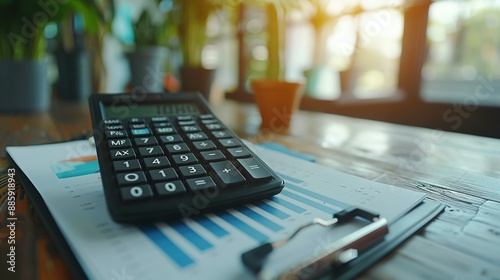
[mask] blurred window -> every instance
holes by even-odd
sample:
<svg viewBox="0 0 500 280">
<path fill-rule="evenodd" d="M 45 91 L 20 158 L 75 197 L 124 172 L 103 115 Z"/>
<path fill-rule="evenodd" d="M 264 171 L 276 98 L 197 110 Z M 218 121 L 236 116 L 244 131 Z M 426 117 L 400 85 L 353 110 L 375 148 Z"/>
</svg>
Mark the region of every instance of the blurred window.
<svg viewBox="0 0 500 280">
<path fill-rule="evenodd" d="M 452 103 L 460 102 L 475 92 L 478 85 L 487 82 L 489 87 L 500 89 L 500 0 L 473 0 L 471 1 L 441 1 L 432 3 L 429 9 L 428 17 L 427 38 L 428 50 L 422 72 L 421 96 L 427 101 Z M 500 98 L 492 95 L 492 98 L 476 100 L 484 105 L 500 106 Z"/>
</svg>

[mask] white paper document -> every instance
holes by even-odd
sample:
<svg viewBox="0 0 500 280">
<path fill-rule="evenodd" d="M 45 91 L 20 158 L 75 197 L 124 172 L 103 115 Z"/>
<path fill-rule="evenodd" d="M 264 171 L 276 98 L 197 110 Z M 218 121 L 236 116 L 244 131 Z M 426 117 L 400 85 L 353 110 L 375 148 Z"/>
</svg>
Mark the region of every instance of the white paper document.
<svg viewBox="0 0 500 280">
<path fill-rule="evenodd" d="M 128 226 L 113 222 L 107 211 L 94 148 L 86 140 L 63 143 L 22 147 L 7 147 L 8 153 L 29 179 L 39 192 L 86 274 L 91 279 L 254 279 L 253 275 L 243 267 L 240 255 L 264 242 L 280 240 L 287 237 L 300 226 L 316 217 L 327 219 L 337 212 L 349 206 L 357 206 L 378 213 L 391 223 L 422 201 L 424 194 L 398 188 L 342 173 L 329 168 L 259 147 L 254 147 L 255 151 L 265 162 L 285 179 L 286 185 L 281 193 L 271 198 L 232 209 L 223 210 L 189 219 L 138 226 Z M 335 228 L 313 228 L 300 233 L 293 242 L 272 254 L 268 261 L 278 272 L 305 258 L 334 240 L 351 232 L 361 225 L 355 223 Z"/>
</svg>

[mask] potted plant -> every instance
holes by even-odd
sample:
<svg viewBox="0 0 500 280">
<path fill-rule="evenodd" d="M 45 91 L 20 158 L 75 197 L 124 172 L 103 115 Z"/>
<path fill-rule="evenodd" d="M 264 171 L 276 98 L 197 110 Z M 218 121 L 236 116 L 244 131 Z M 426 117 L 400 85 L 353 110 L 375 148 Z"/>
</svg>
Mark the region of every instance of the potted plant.
<svg viewBox="0 0 500 280">
<path fill-rule="evenodd" d="M 3 89 L 0 95 L 0 111 L 4 112 L 11 111 L 42 111 L 48 109 L 50 103 L 49 86 L 47 78 L 47 66 L 44 60 L 45 42 L 43 31 L 48 21 L 48 15 L 40 7 L 35 0 L 28 1 L 2 0 L 0 3 L 0 83 Z M 36 19 L 35 14 L 40 12 L 40 17 Z"/>
<path fill-rule="evenodd" d="M 182 56 L 182 65 L 180 69 L 180 78 L 182 91 L 197 91 L 201 93 L 208 99 L 215 74 L 214 70 L 204 68 L 202 62 L 202 53 L 206 43 L 207 38 L 206 33 L 206 28 L 209 17 L 216 11 L 222 8 L 225 3 L 221 0 L 176 0 L 174 6 L 176 17 L 178 24 L 178 35 Z"/>
<path fill-rule="evenodd" d="M 54 52 L 57 62 L 59 73 L 59 78 L 55 86 L 55 92 L 60 99 L 70 101 L 86 102 L 91 92 L 102 92 L 106 74 L 104 68 L 102 55 L 104 35 L 111 31 L 111 25 L 114 15 L 114 5 L 112 0 L 85 0 L 85 5 L 75 7 L 79 11 L 70 13 L 58 22 L 58 33 L 56 37 L 56 48 Z"/>
<path fill-rule="evenodd" d="M 299 106 L 301 92 L 303 87 L 301 83 L 286 81 L 284 70 L 284 55 L 285 17 L 284 6 L 288 3 L 282 3 L 279 1 L 270 1 L 266 4 L 266 9 L 268 21 L 267 29 L 268 35 L 267 43 L 268 55 L 268 64 L 266 77 L 264 78 L 250 80 L 250 84 L 254 94 L 254 98 L 262 118 L 262 123 L 261 128 L 280 133 L 287 132 L 290 124 L 293 113 Z"/>
<path fill-rule="evenodd" d="M 46 43 L 44 31 L 49 22 L 58 22 L 69 14 L 80 11 L 89 9 L 87 1 L 83 0 L 61 1 L 48 1 L 28 0 L 24 1 L 10 0 L 0 0 L 0 84 L 5 88 L 0 95 L 0 111 L 43 111 L 48 109 L 50 105 L 50 97 L 49 84 L 47 76 L 47 64 L 45 60 Z"/>
<path fill-rule="evenodd" d="M 145 1 L 145 5 L 139 17 L 134 23 L 133 29 L 134 31 L 134 45 L 133 50 L 126 55 L 129 61 L 131 78 L 130 79 L 130 86 L 132 91 L 164 92 L 164 80 L 165 66 L 168 54 L 168 50 L 167 46 L 169 35 L 169 20 L 171 8 L 169 5 L 162 4 L 162 2 L 169 2 L 164 0 L 151 0 Z"/>
</svg>

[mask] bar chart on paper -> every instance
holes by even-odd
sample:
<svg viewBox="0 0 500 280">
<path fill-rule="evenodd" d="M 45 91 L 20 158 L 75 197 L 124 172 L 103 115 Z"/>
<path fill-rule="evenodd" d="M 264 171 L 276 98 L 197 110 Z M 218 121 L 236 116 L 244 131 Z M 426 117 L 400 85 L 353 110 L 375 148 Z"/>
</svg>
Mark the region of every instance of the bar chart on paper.
<svg viewBox="0 0 500 280">
<path fill-rule="evenodd" d="M 318 194 L 313 197 L 303 193 L 310 192 L 295 185 L 291 187 L 294 191 L 284 191 L 282 195 L 254 204 L 242 206 L 229 210 L 223 210 L 207 215 L 198 216 L 190 220 L 179 221 L 163 224 L 141 226 L 139 229 L 173 262 L 181 269 L 196 264 L 196 259 L 202 253 L 216 248 L 219 241 L 232 238 L 236 235 L 244 235 L 247 240 L 243 243 L 256 245 L 268 241 L 284 234 L 289 234 L 296 228 L 291 226 L 305 222 L 297 216 L 301 215 L 308 220 L 313 216 L 322 216 L 327 218 L 342 209 L 350 205 Z M 176 238 L 174 234 L 170 238 L 165 232 L 165 228 L 169 228 L 183 238 L 197 252 L 191 255 L 175 242 Z M 333 202 L 325 205 L 323 201 Z M 324 214 L 315 213 L 318 211 Z"/>
<path fill-rule="evenodd" d="M 100 185 L 99 174 L 92 174 L 61 180 L 55 176 L 50 177 L 42 171 L 30 178 L 41 194 L 88 277 L 95 279 L 122 279 L 126 276 L 138 279 L 158 279 L 167 277 L 171 279 L 252 279 L 239 260 L 242 253 L 266 241 L 273 241 L 288 237 L 298 227 L 316 217 L 327 219 L 334 213 L 352 205 L 360 206 L 379 213 L 390 222 L 407 211 L 423 199 L 424 195 L 399 189 L 392 189 L 386 185 L 368 181 L 268 150 L 255 150 L 259 155 L 286 180 L 286 186 L 280 194 L 265 200 L 182 220 L 137 226 L 127 226 L 113 223 L 106 210 L 103 194 L 95 192 Z M 23 170 L 31 170 L 33 163 L 29 160 L 30 150 L 26 148 L 8 152 Z M 48 162 L 56 162 L 64 158 L 60 145 L 72 145 L 71 142 L 44 146 Z M 51 187 L 58 184 L 66 187 L 57 188 Z"/>
</svg>

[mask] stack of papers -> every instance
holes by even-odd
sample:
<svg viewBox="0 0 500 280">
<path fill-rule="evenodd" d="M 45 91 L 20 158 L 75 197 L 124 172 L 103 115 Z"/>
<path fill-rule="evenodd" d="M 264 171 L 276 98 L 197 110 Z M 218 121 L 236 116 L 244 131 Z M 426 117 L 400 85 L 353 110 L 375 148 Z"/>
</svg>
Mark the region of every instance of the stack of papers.
<svg viewBox="0 0 500 280">
<path fill-rule="evenodd" d="M 263 243 L 276 241 L 287 237 L 300 226 L 316 217 L 328 219 L 335 213 L 349 206 L 356 206 L 379 214 L 391 224 L 422 201 L 425 195 L 338 172 L 332 169 L 259 147 L 252 147 L 265 162 L 285 179 L 286 185 L 281 193 L 269 199 L 231 209 L 223 210 L 189 219 L 138 226 L 132 226 L 115 223 L 108 214 L 96 161 L 95 150 L 86 140 L 63 143 L 22 147 L 7 147 L 8 154 L 36 188 L 87 277 L 97 279 L 254 279 L 253 274 L 245 269 L 240 258 L 242 253 Z M 270 256 L 267 264 L 278 273 L 301 261 L 316 250 L 362 226 L 359 222 L 334 228 L 312 228 L 297 236 L 293 243 Z"/>
</svg>

